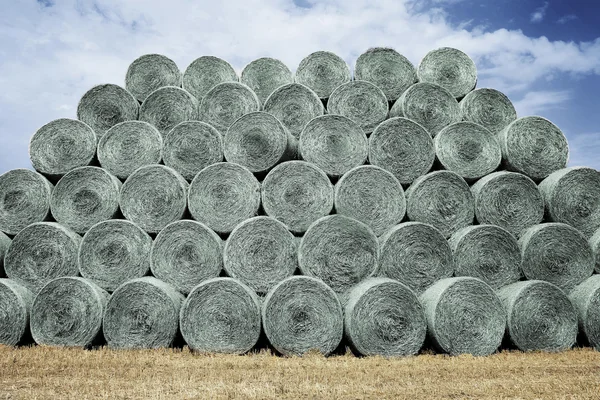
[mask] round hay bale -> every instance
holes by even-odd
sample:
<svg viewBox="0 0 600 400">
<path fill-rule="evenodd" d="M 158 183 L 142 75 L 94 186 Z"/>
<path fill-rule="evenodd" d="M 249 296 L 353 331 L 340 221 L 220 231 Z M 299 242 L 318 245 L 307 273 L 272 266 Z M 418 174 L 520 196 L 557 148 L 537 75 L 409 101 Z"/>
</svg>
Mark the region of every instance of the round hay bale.
<svg viewBox="0 0 600 400">
<path fill-rule="evenodd" d="M 53 185 L 45 178 L 40 174 L 27 169 L 15 169 L 0 175 L 0 231 L 10 235 L 15 235 L 30 224 L 47 220 L 50 216 L 50 201 Z"/>
<path fill-rule="evenodd" d="M 110 220 L 101 222 L 91 227 L 84 236 L 79 247 L 78 256 L 79 271 L 83 277 L 93 282 L 108 292 L 113 292 L 119 286 L 129 280 L 147 275 L 150 270 L 150 261 L 149 256 L 152 245 L 152 238 L 142 229 L 132 222 L 124 220 Z"/>
<path fill-rule="evenodd" d="M 338 86 L 351 80 L 350 69 L 344 60 L 332 52 L 324 51 L 318 51 L 310 54 L 301 61 L 295 75 L 295 81 L 310 88 L 322 99 L 327 99 Z"/>
<path fill-rule="evenodd" d="M 474 217 L 474 201 L 469 187 L 462 177 L 451 171 L 435 171 L 424 176 L 417 178 L 406 191 L 407 215 L 410 220 L 429 224 L 440 230 L 445 237 L 449 237 L 456 231 L 473 223 Z"/>
<path fill-rule="evenodd" d="M 61 178 L 53 190 L 51 198 L 51 212 L 55 220 L 81 234 L 85 233 L 89 228 L 99 222 L 115 218 L 119 210 L 119 192 L 121 188 L 121 182 L 114 176 L 102 168 L 89 166 L 74 169 Z"/>
<path fill-rule="evenodd" d="M 266 214 L 284 223 L 291 232 L 302 235 L 314 221 L 331 213 L 334 201 L 333 186 L 325 173 L 315 165 L 304 161 L 289 161 L 278 165 L 269 172 L 262 183 L 261 191 L 262 205 Z"/>
<path fill-rule="evenodd" d="M 29 321 L 31 306 L 33 299 L 33 295 L 28 289 L 9 279 L 0 279 L 0 344 L 7 346 L 15 346 L 21 344 L 29 330 Z"/>
<path fill-rule="evenodd" d="M 186 296 L 196 285 L 207 279 L 217 277 L 221 271 L 223 263 L 222 241 L 218 235 L 203 224 L 189 220 L 181 220 L 169 224 L 158 234 L 151 247 L 150 257 L 152 274 L 157 278 L 172 285 L 180 292 Z"/>
<path fill-rule="evenodd" d="M 235 82 L 225 82 L 215 86 L 203 97 L 199 107 L 199 119 L 210 124 L 218 130 L 221 134 L 225 134 L 230 126 L 239 118 L 246 114 L 260 110 L 260 103 L 256 94 L 247 86 L 241 83 Z"/>
<path fill-rule="evenodd" d="M 406 90 L 400 98 L 395 102 L 390 111 L 390 117 L 405 117 L 421 125 L 434 137 L 444 128 L 461 120 L 460 106 L 454 97 L 445 89 L 440 86 L 430 83 L 417 83 Z"/>
<path fill-rule="evenodd" d="M 198 119 L 198 102 L 194 96 L 179 87 L 167 86 L 156 90 L 150 94 L 142 104 L 140 108 L 140 115 L 139 119 L 149 123 L 156 127 L 163 137 L 177 125 L 182 122 Z"/>
<path fill-rule="evenodd" d="M 11 239 L 2 232 L 0 230 L 0 278 L 2 278 L 6 277 L 5 271 L 4 270 L 4 257 L 11 243 Z"/>
<path fill-rule="evenodd" d="M 536 184 L 527 176 L 517 173 L 505 171 L 498 171 L 484 177 L 471 186 L 471 191 L 474 197 L 475 213 L 476 219 L 481 224 L 497 225 L 507 230 L 516 237 L 519 237 L 522 230 L 528 227 L 541 223 L 544 215 L 544 206 L 542 197 Z"/>
<path fill-rule="evenodd" d="M 225 234 L 229 233 L 241 222 L 258 214 L 260 203 L 260 183 L 248 169 L 239 165 L 225 162 L 214 164 L 205 168 L 197 174 L 190 184 L 188 196 L 189 211 L 194 219 L 205 224 L 211 229 L 218 233 Z"/>
<path fill-rule="evenodd" d="M 578 314 L 578 318 L 580 331 L 589 345 L 600 351 L 600 275 L 594 275 L 585 281 L 577 286 L 570 292 L 569 297 Z"/>
<path fill-rule="evenodd" d="M 271 288 L 284 279 L 293 275 L 297 267 L 297 246 L 293 234 L 289 232 L 284 224 L 270 217 L 259 216 L 247 220 L 239 224 L 231 233 L 226 242 L 223 253 L 223 266 L 227 275 L 238 280 L 247 285 L 253 290 L 260 294 L 266 294 Z"/>
<path fill-rule="evenodd" d="M 595 257 L 595 272 L 600 274 L 600 230 L 599 228 L 589 240 L 589 243 L 593 253 Z M 0 252 L 0 257 L 1 255 L 1 250 Z"/>
<path fill-rule="evenodd" d="M 568 297 L 556 286 L 550 283 L 538 280 L 532 280 L 513 283 L 498 290 L 497 294 L 503 303 L 507 313 L 507 324 L 506 333 L 511 342 L 522 351 L 562 351 L 570 349 L 575 343 L 578 331 L 577 312 Z"/>
<path fill-rule="evenodd" d="M 199 171 L 212 164 L 223 161 L 223 146 L 221 134 L 213 127 L 206 123 L 198 121 L 187 121 L 179 124 L 172 129 L 166 136 L 164 142 L 164 164 L 178 171 L 186 180 L 191 181 Z"/>
<path fill-rule="evenodd" d="M 455 276 L 468 276 L 480 279 L 486 283 L 495 290 L 519 280 L 521 276 L 521 252 L 517 239 L 506 230 L 500 227 L 492 225 L 478 225 L 463 228 L 453 234 L 449 241 L 453 254 L 455 269 Z"/>
<path fill-rule="evenodd" d="M 527 175 L 536 182 L 545 178 L 553 172 L 566 167 L 569 154 L 567 140 L 561 130 L 551 122 L 544 118 L 536 116 L 521 117 L 514 121 L 499 134 L 500 141 L 504 163 L 507 169 Z"/>
<path fill-rule="evenodd" d="M 475 64 L 471 58 L 463 52 L 454 48 L 443 47 L 429 52 L 421 61 L 417 70 L 418 78 L 420 82 L 430 82 L 442 86 L 458 99 L 462 98 L 474 89 L 477 83 L 477 70 Z"/>
<path fill-rule="evenodd" d="M 357 80 L 362 80 L 370 82 L 376 85 L 382 90 L 389 101 L 395 101 L 401 96 L 404 91 L 417 82 L 417 76 L 415 68 L 409 60 L 394 49 L 379 47 L 369 49 L 358 57 L 355 64 L 354 77 Z"/>
<path fill-rule="evenodd" d="M 183 76 L 183 88 L 200 100 L 215 86 L 221 83 L 228 82 L 238 82 L 239 79 L 236 72 L 230 64 L 220 58 L 212 56 L 202 56 L 191 63 L 187 68 Z"/>
<path fill-rule="evenodd" d="M 54 278 L 66 276 L 77 276 L 79 272 L 77 261 L 78 250 L 81 242 L 81 237 L 71 230 L 56 223 L 50 222 L 42 222 L 29 225 L 15 236 L 5 255 L 5 269 L 7 276 L 36 293 L 47 283 Z"/>
<path fill-rule="evenodd" d="M 566 223 L 578 229 L 587 237 L 591 237 L 600 227 L 600 172 L 594 169 L 586 167 L 572 167 L 562 169 L 552 173 L 540 183 L 539 189 L 543 197 L 547 214 L 551 221 Z"/>
<path fill-rule="evenodd" d="M 262 318 L 264 331 L 271 345 L 280 353 L 287 356 L 295 355 L 300 356 L 312 350 L 316 350 L 327 356 L 336 349 L 340 343 L 343 336 L 343 312 L 339 299 L 333 290 L 319 279 L 303 276 L 293 276 L 284 280 L 271 289 L 262 304 Z"/>
<path fill-rule="evenodd" d="M 147 276 L 130 280 L 119 287 L 111 296 L 106 307 L 103 320 L 103 327 L 104 335 L 109 347 L 121 349 L 142 348 L 159 348 L 172 346 L 179 332 L 179 315 L 184 296 L 171 285 L 152 277 Z"/>
<path fill-rule="evenodd" d="M 434 283 L 441 279 L 451 277 L 454 271 L 452 251 L 444 235 L 437 229 L 430 225 L 418 222 L 406 222 L 391 228 L 379 238 L 380 254 L 378 275 L 396 280 L 406 285 L 418 294 L 422 292 Z"/>
<path fill-rule="evenodd" d="M 77 113 L 77 118 L 81 121 L 85 123 L 93 129 L 98 139 L 102 137 L 108 130 L 117 124 L 126 121 L 138 119 L 139 108 L 139 104 L 131 93 L 119 86 L 112 84 L 104 84 L 95 86 L 85 93 L 78 104 Z"/>
<path fill-rule="evenodd" d="M 522 267 L 525 277 L 530 280 L 543 280 L 553 283 L 566 292 L 570 291 L 574 287 L 592 275 L 595 265 L 594 255 L 586 238 L 576 229 L 568 225 L 560 223 L 545 223 L 530 227 L 523 231 L 519 242 L 523 259 Z"/>
<path fill-rule="evenodd" d="M 285 64 L 279 60 L 267 57 L 263 57 L 250 62 L 243 70 L 239 81 L 251 88 L 256 94 L 262 106 L 273 91 L 282 86 L 294 82 L 293 74 Z"/>
<path fill-rule="evenodd" d="M 235 121 L 229 128 L 223 139 L 223 152 L 226 160 L 244 166 L 254 173 L 265 173 L 277 164 L 288 159 L 294 158 L 297 153 L 297 141 L 273 115 L 260 111 L 247 113 Z"/>
<path fill-rule="evenodd" d="M 310 226 L 301 240 L 298 251 L 298 260 L 300 271 L 305 275 L 317 277 L 339 294 L 343 294 L 353 286 L 366 278 L 375 274 L 377 270 L 379 257 L 379 249 L 377 238 L 371 229 L 363 223 L 348 217 L 340 215 L 331 215 L 319 219 Z"/>
<path fill-rule="evenodd" d="M 486 88 L 480 88 L 468 93 L 459 103 L 463 120 L 472 122 L 483 126 L 494 134 L 498 134 L 510 124 L 517 119 L 517 113 L 512 103 L 507 96 L 498 90 Z"/>
<path fill-rule="evenodd" d="M 444 169 L 455 172 L 468 181 L 474 181 L 496 170 L 500 165 L 502 156 L 499 142 L 491 132 L 482 126 L 471 122 L 457 122 L 441 130 L 434 139 L 435 150 L 438 161 Z"/>
<path fill-rule="evenodd" d="M 364 130 L 366 134 L 370 134 L 380 123 L 387 119 L 389 110 L 388 101 L 383 91 L 378 87 L 372 83 L 366 81 L 356 80 L 340 85 L 332 92 L 327 103 L 327 110 L 329 114 L 335 114 L 347 117 L 355 121 Z"/>
<path fill-rule="evenodd" d="M 248 287 L 235 279 L 229 278 L 214 278 L 205 281 L 195 287 L 183 303 L 180 314 L 180 324 L 182 336 L 191 349 L 200 352 L 242 354 L 248 352 L 257 344 L 261 331 L 260 301 L 254 292 Z"/>
<path fill-rule="evenodd" d="M 29 152 L 30 160 L 34 168 L 39 172 L 52 179 L 58 179 L 75 168 L 90 165 L 96 154 L 97 137 L 92 128 L 80 121 L 64 118 L 52 121 L 38 129 L 32 137 L 29 144 Z"/>
<path fill-rule="evenodd" d="M 299 153 L 304 160 L 314 164 L 331 177 L 339 177 L 354 167 L 364 164 L 368 155 L 368 139 L 361 127 L 349 118 L 337 115 L 325 115 L 313 119 L 307 124 L 300 135 L 299 146 Z"/>
<path fill-rule="evenodd" d="M 140 168 L 130 175 L 122 186 L 120 196 L 120 207 L 125 218 L 137 224 L 148 233 L 157 233 L 169 224 L 182 218 L 187 210 L 187 196 L 188 183 L 181 175 L 171 168 L 161 165 L 151 165 Z"/>
<path fill-rule="evenodd" d="M 93 283 L 83 278 L 77 277 L 59 277 L 47 283 L 35 297 L 32 305 L 30 325 L 32 336 L 35 342 L 41 345 L 89 347 L 101 340 L 102 336 L 102 317 L 109 297 L 108 293 Z"/>
<path fill-rule="evenodd" d="M 453 355 L 457 355 L 466 353 L 476 356 L 483 356 L 492 354 L 497 350 L 502 341 L 506 325 L 506 315 L 502 303 L 493 290 L 481 280 L 469 277 L 444 278 L 427 289 L 420 297 L 427 321 L 428 335 L 435 347 L 440 351 Z"/>
<path fill-rule="evenodd" d="M 336 213 L 361 221 L 370 227 L 377 236 L 381 235 L 392 226 L 398 224 L 403 219 L 406 209 L 406 202 L 403 188 L 393 174 L 377 166 L 367 165 L 354 168 L 342 176 L 335 186 L 334 199 Z"/>
<path fill-rule="evenodd" d="M 168 57 L 157 54 L 146 54 L 138 58 L 131 63 L 127 71 L 125 81 L 125 87 L 139 102 L 143 102 L 151 93 L 160 88 L 167 86 L 172 86 L 181 87 L 182 81 L 182 75 L 176 63 Z"/>
<path fill-rule="evenodd" d="M 163 139 L 158 130 L 147 122 L 139 121 L 127 121 L 116 125 L 110 129 L 103 135 L 98 144 L 97 154 L 100 165 L 110 173 L 121 179 L 126 179 L 137 169 L 146 165 L 157 164 L 162 160 Z"/>
<path fill-rule="evenodd" d="M 323 104 L 315 92 L 303 85 L 296 83 L 291 83 L 278 88 L 265 100 L 263 108 L 265 112 L 269 113 L 276 117 L 295 138 L 299 139 L 301 132 L 309 121 L 316 117 L 324 115 L 325 111 Z"/>
</svg>

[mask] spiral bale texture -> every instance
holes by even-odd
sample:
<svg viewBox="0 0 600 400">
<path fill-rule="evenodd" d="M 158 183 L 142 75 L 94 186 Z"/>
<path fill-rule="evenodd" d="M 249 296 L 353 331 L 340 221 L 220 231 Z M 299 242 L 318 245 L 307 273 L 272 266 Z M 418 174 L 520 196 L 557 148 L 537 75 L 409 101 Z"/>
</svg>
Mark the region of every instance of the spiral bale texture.
<svg viewBox="0 0 600 400">
<path fill-rule="evenodd" d="M 345 306 L 344 320 L 345 335 L 354 350 L 358 353 L 365 356 L 377 355 L 389 357 L 394 356 L 407 356 L 416 354 L 423 345 L 426 335 L 427 326 L 422 305 L 413 291 L 403 284 L 388 278 L 370 278 L 360 283 L 351 290 L 348 301 Z"/>
<path fill-rule="evenodd" d="M 543 280 L 555 284 L 567 293 L 574 287 L 592 275 L 595 265 L 594 255 L 586 238 L 576 229 L 568 225 L 560 223 L 545 223 L 536 225 L 524 230 L 519 241 L 523 259 L 522 269 L 526 278 L 530 280 Z"/>
<path fill-rule="evenodd" d="M 457 49 L 444 47 L 429 52 L 422 60 L 417 70 L 417 74 L 420 82 L 430 82 L 442 86 L 458 99 L 462 98 L 475 88 L 477 81 L 477 70 L 474 62 L 468 55 Z"/>
<path fill-rule="evenodd" d="M 104 313 L 103 326 L 104 335 L 109 347 L 122 349 L 141 348 L 159 348 L 172 346 L 179 332 L 179 315 L 184 296 L 172 286 L 153 277 L 144 277 L 131 280 L 120 286 L 111 296 Z"/>
<path fill-rule="evenodd" d="M 223 261 L 224 269 L 228 276 L 237 279 L 255 291 L 260 294 L 266 294 L 271 288 L 284 279 L 293 275 L 297 267 L 297 247 L 295 239 L 284 224 L 270 217 L 258 216 L 241 223 L 232 231 L 226 242 L 223 253 Z"/>
<path fill-rule="evenodd" d="M 545 178 L 553 172 L 566 167 L 569 154 L 567 140 L 561 130 L 551 122 L 541 117 L 535 116 L 526 116 L 514 121 L 499 134 L 500 141 L 504 163 L 507 169 L 527 175 L 536 182 Z"/>
<path fill-rule="evenodd" d="M 341 177 L 335 186 L 334 202 L 336 213 L 361 221 L 371 228 L 377 237 L 381 235 L 392 226 L 399 223 L 404 217 L 406 209 L 406 202 L 404 192 L 400 183 L 393 174 L 377 166 L 366 165 L 353 168 Z"/>
<path fill-rule="evenodd" d="M 511 342 L 522 351 L 562 351 L 570 349 L 575 343 L 577 337 L 578 327 L 577 312 L 568 297 L 556 286 L 550 283 L 538 280 L 532 280 L 513 283 L 500 289 L 497 293 L 504 305 L 507 315 L 507 324 L 506 333 Z"/>
<path fill-rule="evenodd" d="M 131 93 L 119 86 L 112 84 L 105 84 L 95 86 L 83 95 L 78 105 L 77 114 L 77 118 L 81 121 L 85 123 L 93 129 L 98 139 L 102 137 L 108 130 L 117 124 L 126 121 L 137 120 L 139 112 L 139 105 L 137 101 Z"/>
<path fill-rule="evenodd" d="M 368 140 L 363 130 L 354 122 L 348 118 L 337 115 L 325 115 L 313 119 L 306 125 L 300 136 L 299 145 L 299 153 L 304 160 L 314 164 L 331 177 L 339 177 L 354 167 L 364 164 L 368 155 Z"/>
<path fill-rule="evenodd" d="M 258 98 L 254 92 L 246 85 L 236 82 L 225 82 L 215 86 L 203 97 L 199 107 L 199 119 L 208 123 L 224 135 L 228 129 L 236 120 L 244 115 L 252 112 L 259 111 L 260 107 L 260 103 Z"/>
<path fill-rule="evenodd" d="M 600 274 L 600 230 L 599 228 L 589 240 L 589 243 L 593 253 L 596 261 L 595 268 L 595 272 Z M 0 252 L 0 257 L 1 255 L 1 250 Z"/>
<path fill-rule="evenodd" d="M 4 270 L 4 257 L 11 243 L 11 239 L 2 232 L 0 230 L 0 278 L 2 278 L 6 277 L 5 271 Z"/>
<path fill-rule="evenodd" d="M 353 286 L 364 279 L 376 273 L 379 259 L 379 250 L 377 238 L 371 229 L 361 222 L 341 215 L 331 215 L 319 219 L 310 226 L 301 240 L 298 251 L 298 260 L 300 271 L 305 275 L 312 276 L 320 279 L 338 294 L 343 294 Z"/>
<path fill-rule="evenodd" d="M 326 356 L 337 348 L 343 336 L 343 311 L 339 300 L 334 291 L 319 279 L 303 276 L 293 276 L 282 281 L 269 292 L 262 304 L 262 318 L 264 331 L 271 345 L 280 353 L 287 356 L 296 355 L 300 356 L 311 350 L 317 350 Z"/>
<path fill-rule="evenodd" d="M 300 63 L 295 75 L 295 82 L 308 86 L 322 99 L 327 99 L 336 88 L 340 85 L 350 81 L 351 79 L 350 69 L 344 60 L 332 52 L 324 51 L 317 51 L 304 58 Z"/>
<path fill-rule="evenodd" d="M 214 278 L 205 281 L 194 288 L 182 305 L 180 316 L 180 324 L 182 336 L 191 349 L 201 352 L 242 354 L 251 350 L 257 344 L 261 331 L 261 324 L 260 301 L 254 292 L 244 284 L 232 278 Z"/>
<path fill-rule="evenodd" d="M 468 185 L 460 176 L 453 172 L 447 171 L 436 171 L 416 179 L 406 191 L 407 209 L 407 215 L 410 220 L 430 224 L 440 230 L 445 237 L 449 237 L 459 229 L 471 225 L 474 219 L 474 200 Z"/>
<path fill-rule="evenodd" d="M 9 279 L 0 279 L 0 345 L 15 346 L 23 342 L 27 333 L 29 332 L 29 323 L 31 307 L 33 300 L 33 295 L 28 289 Z"/>
<path fill-rule="evenodd" d="M 207 167 L 198 173 L 190 185 L 188 195 L 189 211 L 194 219 L 205 224 L 211 229 L 218 233 L 225 234 L 230 233 L 238 224 L 247 219 L 257 215 L 260 205 L 260 183 L 248 169 L 237 164 L 229 163 L 218 163 Z"/>
<path fill-rule="evenodd" d="M 506 322 L 506 316 L 503 305 L 493 290 L 481 280 L 469 277 L 444 278 L 431 286 L 419 297 L 423 306 L 427 322 L 428 335 L 437 350 L 453 355 L 457 355 L 466 353 L 476 356 L 484 356 L 494 353 L 501 344 L 505 330 Z"/>
<path fill-rule="evenodd" d="M 517 173 L 505 171 L 499 171 L 486 176 L 477 181 L 471 188 L 475 202 L 475 214 L 477 221 L 481 224 L 497 225 L 507 230 L 516 237 L 519 237 L 522 230 L 531 226 L 541 223 L 544 216 L 544 203 L 537 186 L 531 179 L 524 175 Z"/>
<path fill-rule="evenodd" d="M 182 83 L 182 75 L 178 67 L 174 61 L 165 56 L 157 54 L 146 54 L 138 58 L 131 63 L 127 71 L 125 81 L 125 87 L 139 102 L 143 102 L 151 93 L 160 88 L 167 86 L 173 86 L 180 87 Z"/>
<path fill-rule="evenodd" d="M 172 285 L 181 293 L 187 294 L 197 285 L 204 280 L 217 277 L 221 271 L 223 263 L 222 241 L 218 235 L 203 224 L 195 221 L 187 220 L 173 222 L 166 226 L 157 236 L 152 245 L 150 256 L 152 274 L 157 278 Z"/>
<path fill-rule="evenodd" d="M 266 214 L 284 223 L 291 232 L 302 235 L 314 221 L 331 213 L 334 203 L 333 186 L 325 173 L 313 164 L 303 161 L 289 161 L 281 164 L 272 169 L 262 182 L 261 191 L 262 205 Z"/>
<path fill-rule="evenodd" d="M 187 181 L 173 169 L 162 165 L 151 165 L 140 168 L 130 175 L 122 186 L 120 196 L 120 204 L 122 212 L 125 218 L 137 224 L 148 233 L 157 233 L 170 223 L 182 219 L 187 209 L 187 200 L 186 196 L 188 187 Z"/>
<path fill-rule="evenodd" d="M 583 335 L 586 343 L 600 351 L 600 275 L 594 275 L 576 287 L 570 292 L 569 297 L 573 305 L 577 311 L 580 331 Z"/>
<path fill-rule="evenodd" d="M 114 176 L 102 168 L 89 166 L 77 168 L 66 174 L 56 185 L 51 195 L 51 211 L 55 220 L 81 234 L 85 233 L 89 228 L 99 222 L 117 217 L 119 207 L 119 192 L 121 188 L 121 182 Z"/>
<path fill-rule="evenodd" d="M 286 65 L 279 60 L 271 58 L 265 57 L 250 62 L 243 70 L 239 81 L 251 88 L 256 94 L 262 106 L 273 91 L 282 86 L 293 82 L 293 77 L 292 73 Z"/>
<path fill-rule="evenodd" d="M 167 86 L 156 90 L 150 94 L 142 104 L 140 108 L 140 120 L 147 122 L 156 127 L 163 137 L 177 125 L 182 122 L 198 119 L 198 102 L 194 96 L 179 87 Z"/>
<path fill-rule="evenodd" d="M 97 224 L 91 227 L 84 236 L 80 245 L 78 255 L 79 271 L 83 277 L 93 282 L 108 292 L 113 292 L 119 286 L 128 280 L 144 276 L 150 271 L 150 261 L 149 256 L 152 245 L 152 238 L 142 229 L 132 222 L 124 220 L 109 220 Z"/>
<path fill-rule="evenodd" d="M 50 216 L 50 202 L 53 185 L 45 178 L 40 174 L 27 169 L 15 169 L 0 175 L 0 231 L 10 235 L 15 235 L 30 224 L 47 220 Z"/>
<path fill-rule="evenodd" d="M 459 103 L 463 120 L 472 122 L 483 126 L 494 134 L 498 134 L 517 118 L 517 113 L 512 103 L 506 95 L 494 89 L 482 88 L 474 90 L 466 95 Z"/>
<path fill-rule="evenodd" d="M 98 144 L 97 154 L 100 165 L 110 173 L 121 179 L 126 179 L 137 169 L 147 165 L 158 164 L 162 159 L 163 140 L 159 131 L 153 126 L 146 122 L 140 121 L 126 121 L 116 125 L 110 129 L 103 135 Z"/>
<path fill-rule="evenodd" d="M 48 282 L 35 297 L 32 305 L 30 325 L 32 337 L 40 345 L 88 347 L 99 342 L 102 337 L 102 318 L 109 297 L 108 293 L 93 283 L 83 278 L 77 277 L 60 277 Z"/>
<path fill-rule="evenodd" d="M 212 56 L 202 56 L 191 63 L 187 68 L 183 76 L 183 88 L 200 100 L 215 86 L 221 83 L 228 82 L 238 82 L 239 78 L 231 65 L 220 58 Z"/>
</svg>

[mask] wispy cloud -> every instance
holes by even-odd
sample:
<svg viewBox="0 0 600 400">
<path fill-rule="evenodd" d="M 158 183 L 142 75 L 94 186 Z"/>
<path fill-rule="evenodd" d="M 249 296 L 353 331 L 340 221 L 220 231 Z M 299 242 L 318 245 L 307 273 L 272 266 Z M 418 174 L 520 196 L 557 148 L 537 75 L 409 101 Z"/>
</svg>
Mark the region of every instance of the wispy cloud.
<svg viewBox="0 0 600 400">
<path fill-rule="evenodd" d="M 524 97 L 519 100 L 514 102 L 514 105 L 517 111 L 520 116 L 533 115 L 538 115 L 544 111 L 555 108 L 564 106 L 565 102 L 571 99 L 571 93 L 568 91 L 531 91 L 526 93 Z"/>
<path fill-rule="evenodd" d="M 545 2 L 542 6 L 538 8 L 531 14 L 530 19 L 531 22 L 536 23 L 542 22 L 545 16 L 549 3 Z"/>
<path fill-rule="evenodd" d="M 565 24 L 571 21 L 578 19 L 577 15 L 573 14 L 570 14 L 566 15 L 557 20 L 557 23 L 561 24 Z"/>
<path fill-rule="evenodd" d="M 592 133 L 587 133 L 572 135 L 568 135 L 570 152 L 569 157 L 569 166 L 588 166 L 600 170 L 600 158 L 597 157 L 600 152 L 600 132 L 594 132 Z"/>
</svg>

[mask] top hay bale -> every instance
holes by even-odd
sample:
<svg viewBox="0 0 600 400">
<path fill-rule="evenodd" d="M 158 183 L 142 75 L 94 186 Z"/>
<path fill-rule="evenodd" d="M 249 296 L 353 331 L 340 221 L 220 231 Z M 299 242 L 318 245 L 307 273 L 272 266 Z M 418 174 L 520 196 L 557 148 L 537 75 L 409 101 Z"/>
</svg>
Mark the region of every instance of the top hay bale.
<svg viewBox="0 0 600 400">
<path fill-rule="evenodd" d="M 159 54 L 146 54 L 138 58 L 131 63 L 127 71 L 125 81 L 125 87 L 139 102 L 143 102 L 150 94 L 161 87 L 170 86 L 175 86 L 180 87 L 182 82 L 182 75 L 176 63 L 167 57 Z"/>
<path fill-rule="evenodd" d="M 462 98 L 475 88 L 477 81 L 477 70 L 474 62 L 468 55 L 459 50 L 452 48 L 444 47 L 429 52 L 422 60 L 418 68 L 417 73 L 420 82 L 430 82 L 441 86 L 449 91 L 455 98 L 460 99 Z"/>
<path fill-rule="evenodd" d="M 236 120 L 244 115 L 252 112 L 259 111 L 260 107 L 260 103 L 256 94 L 247 86 L 241 83 L 235 82 L 226 82 L 214 86 L 202 99 L 199 106 L 198 115 L 200 120 L 208 123 L 217 129 L 220 133 L 224 135 L 228 129 Z"/>
<path fill-rule="evenodd" d="M 164 137 L 172 129 L 181 122 L 197 119 L 198 115 L 197 113 L 198 101 L 188 92 L 178 87 L 172 86 L 169 86 L 160 88 L 149 94 L 140 107 L 140 112 L 139 119 L 155 126 Z"/>
<path fill-rule="evenodd" d="M 286 65 L 279 60 L 267 57 L 263 57 L 249 63 L 242 71 L 240 81 L 252 89 L 256 94 L 262 106 L 273 91 L 282 86 L 293 82 L 293 77 L 292 73 Z"/>
<path fill-rule="evenodd" d="M 484 88 L 474 90 L 465 96 L 459 103 L 461 110 L 463 120 L 476 123 L 484 127 L 489 130 L 494 134 L 498 134 L 517 118 L 517 113 L 512 103 L 507 96 L 497 90 Z"/>
<path fill-rule="evenodd" d="M 338 86 L 351 80 L 350 69 L 344 60 L 332 52 L 324 51 L 317 51 L 309 55 L 302 60 L 296 72 L 295 79 L 296 82 L 307 86 L 313 90 L 322 99 L 327 99 Z"/>
<path fill-rule="evenodd" d="M 239 78 L 231 65 L 222 59 L 214 56 L 202 56 L 191 63 L 184 72 L 182 84 L 184 89 L 193 95 L 196 99 L 200 100 L 215 86 L 221 83 L 228 82 L 238 82 Z"/>
</svg>

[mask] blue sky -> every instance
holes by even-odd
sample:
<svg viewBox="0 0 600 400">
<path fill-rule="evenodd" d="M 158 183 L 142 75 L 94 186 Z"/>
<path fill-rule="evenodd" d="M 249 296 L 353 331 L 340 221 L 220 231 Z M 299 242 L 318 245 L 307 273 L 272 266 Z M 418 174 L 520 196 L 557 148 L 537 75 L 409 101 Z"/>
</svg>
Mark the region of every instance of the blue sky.
<svg viewBox="0 0 600 400">
<path fill-rule="evenodd" d="M 305 55 L 317 50 L 331 50 L 342 56 L 352 67 L 357 56 L 369 47 L 382 46 L 394 47 L 416 65 L 428 51 L 443 46 L 452 46 L 463 50 L 475 60 L 479 71 L 478 87 L 492 87 L 503 91 L 513 100 L 519 115 L 541 115 L 555 122 L 566 133 L 571 149 L 570 165 L 588 165 L 600 170 L 600 4 L 591 1 L 479 0 L 237 0 L 208 1 L 175 0 L 22 0 L 4 2 L 0 19 L 0 174 L 12 168 L 29 167 L 28 140 L 39 127 L 56 118 L 75 118 L 78 99 L 93 85 L 101 83 L 124 84 L 125 73 L 130 62 L 144 53 L 160 53 L 171 57 L 183 71 L 191 61 L 202 55 L 214 55 L 227 59 L 239 73 L 246 63 L 263 56 L 278 57 L 294 70 Z"/>
</svg>

